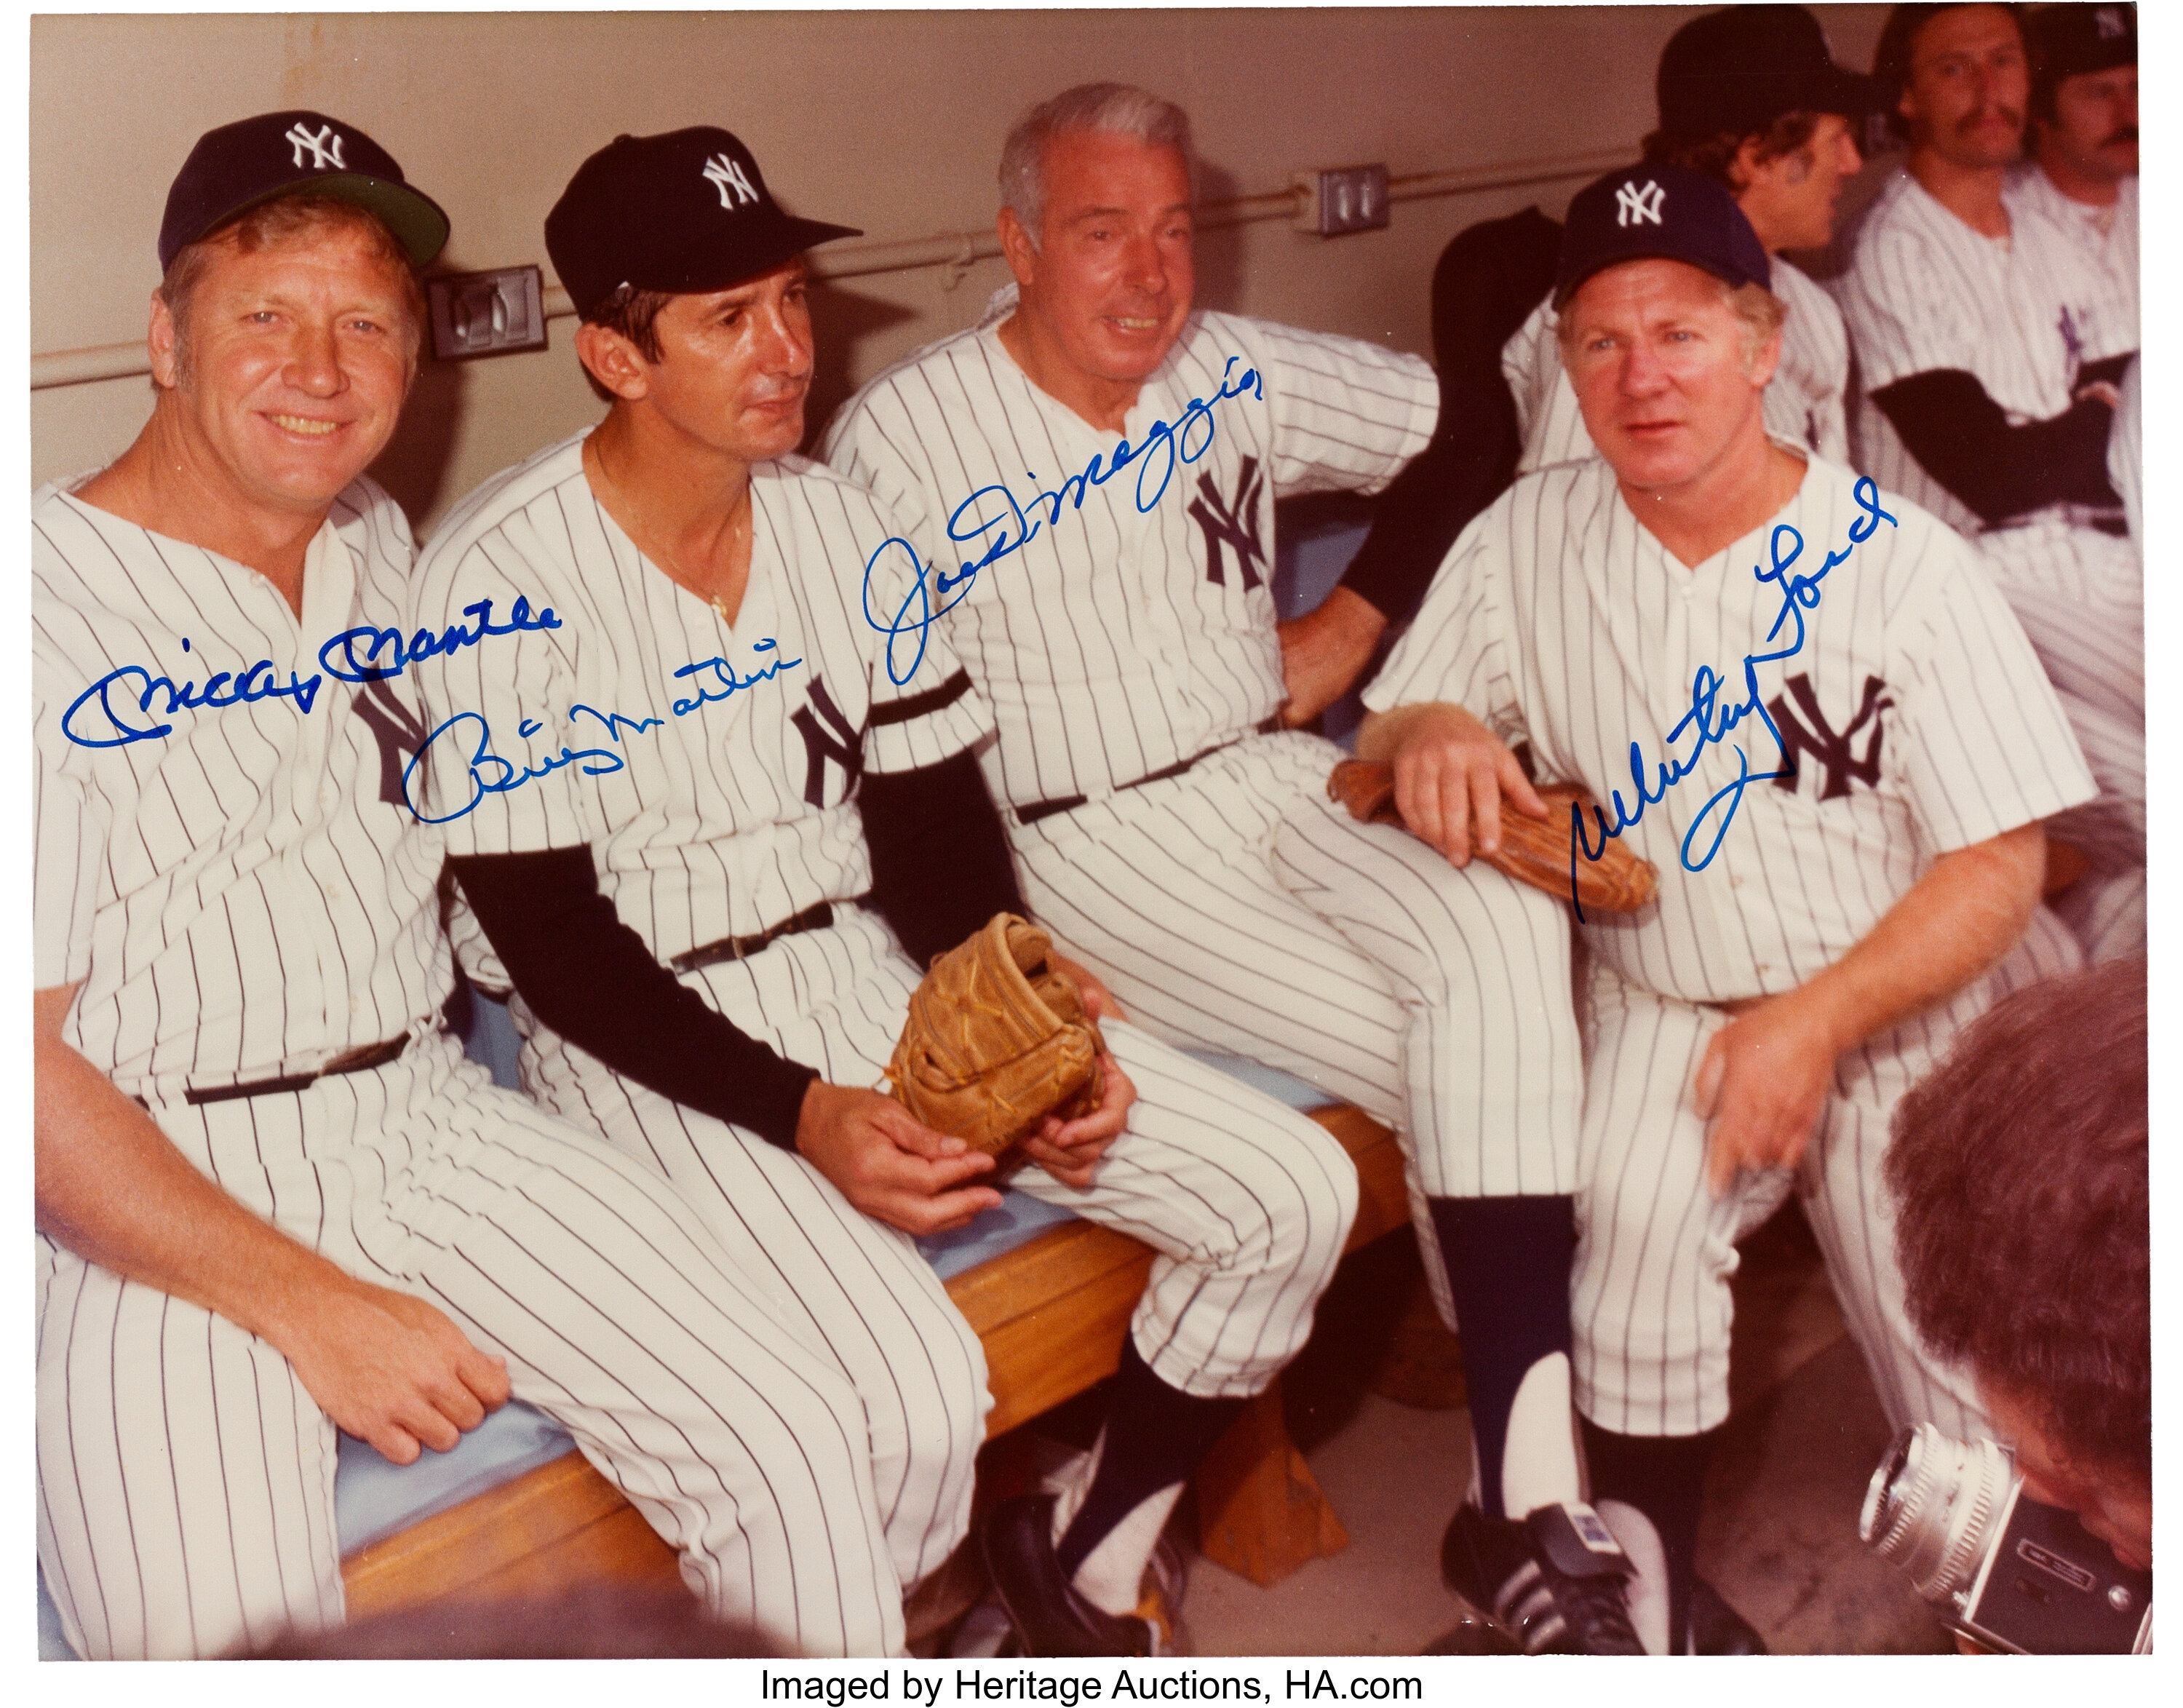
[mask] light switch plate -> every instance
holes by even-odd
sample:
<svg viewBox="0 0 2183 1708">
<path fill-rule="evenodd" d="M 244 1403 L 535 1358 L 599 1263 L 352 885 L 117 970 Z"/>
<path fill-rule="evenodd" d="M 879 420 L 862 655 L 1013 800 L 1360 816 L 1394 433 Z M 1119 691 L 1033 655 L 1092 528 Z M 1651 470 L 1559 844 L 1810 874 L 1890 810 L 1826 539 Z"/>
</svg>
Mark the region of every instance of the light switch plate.
<svg viewBox="0 0 2183 1708">
<path fill-rule="evenodd" d="M 442 361 L 547 348 L 541 269 L 534 265 L 428 280 L 434 354 Z"/>
<path fill-rule="evenodd" d="M 1297 229 L 1329 236 L 1389 226 L 1388 171 L 1385 164 L 1376 164 L 1297 173 L 1294 182 L 1304 192 L 1296 222 Z"/>
</svg>

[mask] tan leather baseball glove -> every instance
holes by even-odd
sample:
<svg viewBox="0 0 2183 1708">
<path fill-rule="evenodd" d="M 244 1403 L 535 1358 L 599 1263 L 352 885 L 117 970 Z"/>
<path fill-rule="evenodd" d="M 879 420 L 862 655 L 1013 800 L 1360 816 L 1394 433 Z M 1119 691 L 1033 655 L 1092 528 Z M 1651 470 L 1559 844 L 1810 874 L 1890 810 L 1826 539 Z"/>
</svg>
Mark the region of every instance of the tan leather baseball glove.
<svg viewBox="0 0 2183 1708">
<path fill-rule="evenodd" d="M 1479 855 L 1508 876 L 1566 900 L 1571 893 L 1573 833 L 1569 807 L 1577 803 L 1589 815 L 1595 804 L 1580 786 L 1553 783 L 1536 790 L 1549 809 L 1546 820 L 1533 819 L 1504 803 L 1499 851 Z M 1578 854 L 1575 863 L 1575 898 L 1586 915 L 1636 911 L 1650 903 L 1657 889 L 1657 870 L 1618 841 L 1610 841 L 1597 861 Z M 1393 766 L 1386 762 L 1353 760 L 1338 762 L 1326 785 L 1330 798 L 1340 800 L 1359 821 L 1403 824 L 1396 804 Z"/>
<path fill-rule="evenodd" d="M 1049 1113 L 1068 1121 L 1097 1108 L 1099 1094 L 1097 1059 L 1106 1049 L 1095 1021 L 1084 1010 L 1075 984 L 1052 966 L 1049 935 L 1019 916 L 1002 912 L 958 947 L 939 956 L 911 998 L 908 1017 L 887 1068 L 893 1096 L 922 1123 L 1000 1159 L 1035 1132 Z"/>
</svg>

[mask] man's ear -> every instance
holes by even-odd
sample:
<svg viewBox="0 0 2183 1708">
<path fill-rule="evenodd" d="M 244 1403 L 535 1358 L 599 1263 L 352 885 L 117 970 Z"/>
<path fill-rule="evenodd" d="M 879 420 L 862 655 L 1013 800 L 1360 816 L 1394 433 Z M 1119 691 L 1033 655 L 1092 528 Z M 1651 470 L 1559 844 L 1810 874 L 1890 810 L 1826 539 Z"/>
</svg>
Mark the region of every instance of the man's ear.
<svg viewBox="0 0 2183 1708">
<path fill-rule="evenodd" d="M 997 218 L 997 231 L 1003 255 L 1020 289 L 1028 288 L 1034 281 L 1038 252 L 1031 242 L 1030 235 L 1011 209 L 1003 206 Z"/>
<path fill-rule="evenodd" d="M 1744 138 L 1728 165 L 1729 186 L 1732 194 L 1739 195 L 1751 186 L 1758 175 L 1762 164 L 1759 156 L 1764 140 L 1762 136 L 1753 135 Z"/>
<path fill-rule="evenodd" d="M 160 290 L 156 287 L 151 294 L 147 348 L 153 381 L 162 390 L 175 389 L 179 371 L 177 348 L 179 335 L 174 316 Z"/>
<path fill-rule="evenodd" d="M 597 323 L 583 322 L 578 329 L 575 346 L 580 359 L 598 383 L 618 398 L 633 401 L 646 396 L 648 391 L 647 366 L 632 342 L 625 335 Z"/>
<path fill-rule="evenodd" d="M 1778 329 L 1755 351 L 1749 376 L 1756 388 L 1763 391 L 1778 370 L 1783 343 L 1783 331 Z"/>
</svg>

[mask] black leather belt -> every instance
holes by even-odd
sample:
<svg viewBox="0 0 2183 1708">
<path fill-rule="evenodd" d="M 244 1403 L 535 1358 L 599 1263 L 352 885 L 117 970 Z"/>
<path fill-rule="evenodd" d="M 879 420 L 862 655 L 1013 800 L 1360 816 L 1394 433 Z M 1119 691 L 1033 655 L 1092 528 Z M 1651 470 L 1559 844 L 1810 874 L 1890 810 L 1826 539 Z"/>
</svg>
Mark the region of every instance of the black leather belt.
<svg viewBox="0 0 2183 1708">
<path fill-rule="evenodd" d="M 668 964 L 678 974 L 725 961 L 738 960 L 753 956 L 777 939 L 803 932 L 827 927 L 834 922 L 834 910 L 831 903 L 823 902 L 795 915 L 762 932 L 747 936 L 725 937 L 696 948 L 671 958 Z"/>
<path fill-rule="evenodd" d="M 397 1038 L 355 1049 L 337 1057 L 316 1071 L 212 1088 L 185 1089 L 185 1102 L 197 1105 L 257 1096 L 302 1090 L 322 1078 L 357 1072 L 389 1063 L 399 1057 L 411 1038 L 407 1032 Z"/>
<path fill-rule="evenodd" d="M 1156 782 L 1183 775 L 1202 761 L 1236 744 L 1237 738 L 1218 743 L 1182 760 L 1116 787 L 1114 793 L 1119 793 Z M 1081 794 L 1038 802 L 1014 809 L 1018 823 L 1026 826 L 1059 813 L 1073 810 L 1086 804 L 1089 798 Z M 1254 733 L 1270 733 L 1280 728 L 1279 715 L 1275 713 L 1255 726 Z"/>
</svg>

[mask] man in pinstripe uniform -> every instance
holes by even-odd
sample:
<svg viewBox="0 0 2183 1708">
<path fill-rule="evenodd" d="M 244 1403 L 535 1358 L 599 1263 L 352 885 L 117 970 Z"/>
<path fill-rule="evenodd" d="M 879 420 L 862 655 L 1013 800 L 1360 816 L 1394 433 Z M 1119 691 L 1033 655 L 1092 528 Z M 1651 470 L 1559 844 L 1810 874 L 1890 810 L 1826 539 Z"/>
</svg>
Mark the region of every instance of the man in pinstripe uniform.
<svg viewBox="0 0 2183 1708">
<path fill-rule="evenodd" d="M 810 1653 L 879 1655 L 903 1646 L 902 1585 L 942 1559 L 966 1524 L 983 1376 L 977 1347 L 942 1298 L 903 1306 L 936 1356 L 925 1386 L 948 1402 L 886 1405 L 655 1172 L 491 1082 L 437 1021 L 453 977 L 438 899 L 443 843 L 403 806 L 401 732 L 416 729 L 401 631 L 412 549 L 402 512 L 361 473 L 388 441 L 415 367 L 424 303 L 414 274 L 445 242 L 447 218 L 360 130 L 319 114 L 284 111 L 202 137 L 169 193 L 149 337 L 157 398 L 150 425 L 111 467 L 43 490 L 33 503 L 39 1556 L 71 1644 L 94 1658 L 211 1655 L 339 1622 L 344 1605 L 333 1500 L 337 1424 L 402 1464 L 454 1442 L 513 1394 L 549 1410 L 681 1555 L 684 1577 L 713 1614 L 752 1620 L 772 1641 Z M 428 642 L 491 652 L 547 617 L 519 599 L 466 613 Z"/>
<path fill-rule="evenodd" d="M 1856 417 L 1860 465 L 1970 537 L 2025 626 L 2061 697 L 2102 792 L 2099 801 L 2054 828 L 2093 868 L 2058 904 L 2095 959 L 2140 952 L 2145 943 L 2145 800 L 2142 570 L 2105 465 L 2117 385 L 2137 345 L 2136 298 L 2053 213 L 2041 170 L 2017 166 L 2031 76 L 2015 14 L 2006 6 L 1897 6 L 1883 31 L 1875 65 L 1910 153 L 1864 220 L 1851 266 L 1836 287 L 1855 342 L 1863 392 Z"/>
<path fill-rule="evenodd" d="M 582 315 L 576 351 L 612 406 L 603 423 L 491 480 L 451 515 L 419 564 L 411 626 L 435 632 L 486 601 L 503 610 L 523 592 L 552 604 L 558 623 L 420 667 L 428 736 L 408 789 L 419 812 L 444 825 L 458 882 L 489 943 L 475 954 L 484 980 L 514 990 L 526 1089 L 665 1171 L 782 1307 L 847 1360 L 876 1408 L 977 1350 L 910 1237 L 958 1224 L 995 1202 L 987 1158 L 924 1127 L 876 1090 L 924 965 L 1003 910 L 1025 911 L 972 749 L 989 726 L 985 706 L 941 637 L 897 648 L 870 615 L 899 609 L 918 576 L 893 520 L 861 488 L 794 455 L 814 361 L 803 252 L 847 231 L 783 214 L 747 148 L 724 130 L 618 139 L 583 163 L 546 223 L 548 253 Z M 1003 1502 L 981 1532 L 995 1582 L 1028 1653 L 1146 1655 L 1155 1635 L 1137 1607 L 1147 1559 L 1188 1474 L 1234 1415 L 1302 1346 L 1355 1213 L 1354 1169 L 1317 1125 L 1130 1026 L 1081 969 L 1066 968 L 1108 1019 L 1102 1107 L 1035 1137 L 1019 1188 L 1146 1240 L 1159 1253 L 1130 1327 L 1101 1443 L 1069 1494 Z M 903 1328 L 940 1311 L 947 1331 Z"/>
<path fill-rule="evenodd" d="M 1773 290 L 1787 307 L 1780 359 L 1764 399 L 1768 427 L 1775 435 L 1839 464 L 1849 459 L 1845 411 L 1850 349 L 1841 313 L 1825 291 L 1780 254 L 1784 249 L 1823 249 L 1831 240 L 1840 186 L 1862 164 L 1855 136 L 1874 104 L 1872 81 L 1835 64 L 1818 21 L 1803 7 L 1768 4 L 1733 7 L 1693 19 L 1676 31 L 1663 51 L 1657 75 L 1658 129 L 1644 140 L 1644 159 L 1706 172 L 1730 188 L 1772 259 Z M 1563 366 L 1550 301 L 1543 303 L 1503 348 L 1503 368 L 1515 401 L 1524 442 L 1518 473 L 1590 457 L 1594 448 Z"/>
<path fill-rule="evenodd" d="M 848 403 L 825 439 L 827 459 L 901 514 L 924 574 L 914 592 L 879 613 L 900 651 L 944 635 L 998 720 L 984 774 L 1007 810 L 1017 874 L 1033 910 L 1146 1026 L 1173 1043 L 1234 1052 L 1298 1074 L 1393 1126 L 1406 1143 L 1414 1218 L 1442 1313 L 1460 1322 L 1473 1421 L 1477 1506 L 1555 1604 L 1532 1632 L 1536 1644 L 1614 1651 L 1635 1648 L 1615 1583 L 1595 1595 L 1553 1566 L 1552 1552 L 1582 1523 L 1569 1405 L 1567 1296 L 1580 1081 L 1564 907 L 1484 865 L 1462 871 L 1394 828 L 1358 825 L 1325 794 L 1338 748 L 1303 732 L 1275 732 L 1285 683 L 1270 590 L 1275 498 L 1316 490 L 1379 491 L 1428 441 L 1438 399 L 1427 365 L 1365 343 L 1193 309 L 1188 120 L 1145 91 L 1106 83 L 1066 91 L 1019 122 L 1003 150 L 999 233 L 1019 292 L 1013 313 L 924 349 L 876 378 Z"/>
<path fill-rule="evenodd" d="M 1547 776 L 1581 782 L 1607 808 L 1581 825 L 1579 859 L 1625 837 L 1662 872 L 1658 899 L 1639 914 L 1586 921 L 1591 960 L 1575 1316 L 1577 1387 L 1593 1500 L 1665 1595 L 1637 1597 L 1649 1648 L 1683 1647 L 1694 1630 L 1692 1557 L 1709 1434 L 1726 1418 L 1733 1243 L 1800 1185 L 1834 1284 L 1890 1416 L 1975 1436 L 1985 1422 L 1967 1373 L 1930 1356 L 1907 1321 L 1880 1168 L 1893 1103 L 1997 990 L 1992 967 L 2031 927 L 2061 967 L 2073 963 L 2070 939 L 2038 910 L 2045 819 L 2093 792 L 2069 726 L 2019 626 L 1961 539 L 1929 515 L 1834 463 L 1794 453 L 1767 434 L 1762 399 L 1780 325 L 1763 249 L 1725 191 L 1708 179 L 1641 166 L 1608 175 L 1572 202 L 1557 291 L 1564 357 L 1601 459 L 1528 476 L 1466 530 L 1441 570 L 1418 620 L 1370 687 L 1359 750 L 1393 759 L 1414 830 L 1445 847 L 1497 800 L 1521 741 Z M 1631 192 L 1658 185 L 1658 223 L 1630 220 Z"/>
</svg>

